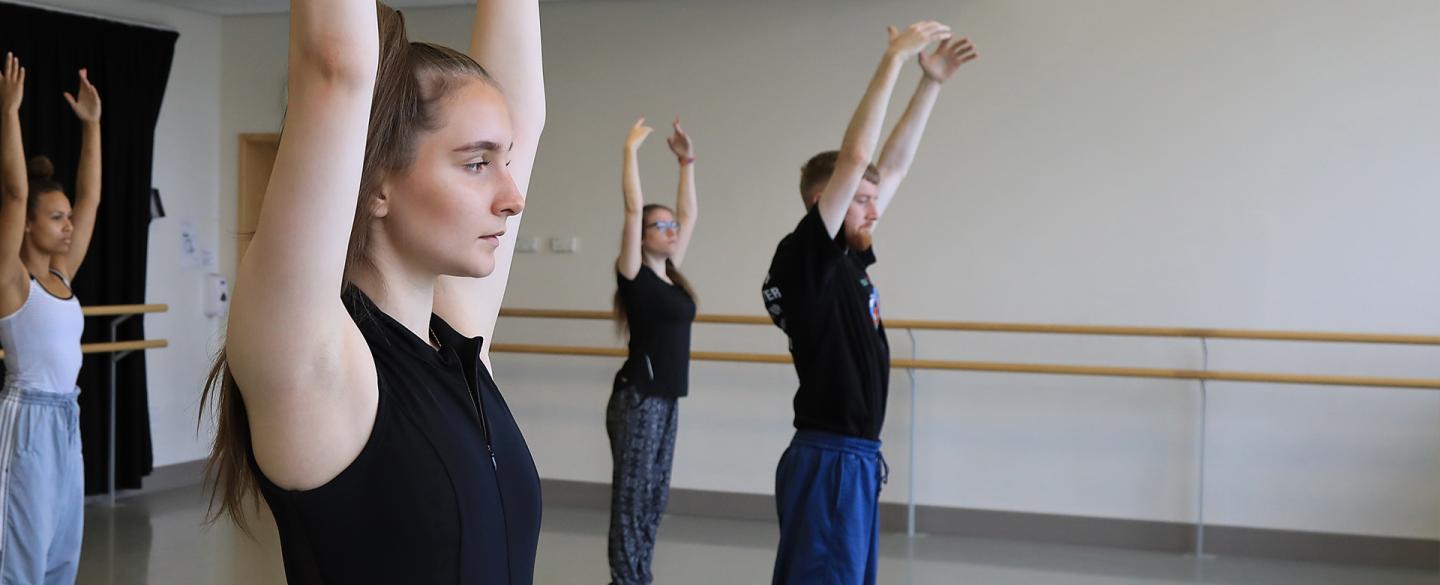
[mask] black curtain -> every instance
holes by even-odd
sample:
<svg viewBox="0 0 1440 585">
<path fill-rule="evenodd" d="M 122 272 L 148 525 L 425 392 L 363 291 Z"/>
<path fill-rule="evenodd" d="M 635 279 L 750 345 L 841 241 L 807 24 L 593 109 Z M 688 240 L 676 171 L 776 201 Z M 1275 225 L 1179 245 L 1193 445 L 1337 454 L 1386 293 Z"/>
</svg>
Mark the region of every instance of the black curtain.
<svg viewBox="0 0 1440 585">
<path fill-rule="evenodd" d="M 154 134 L 179 33 L 0 2 L 0 52 L 15 52 L 28 71 L 21 119 L 27 157 L 43 153 L 55 162 L 56 176 L 73 196 L 82 129 L 61 92 L 77 93 L 78 70 L 85 67 L 102 100 L 102 201 L 93 238 L 85 263 L 74 277 L 74 290 L 84 305 L 138 304 L 144 302 Z M 138 488 L 153 467 L 144 355 L 135 354 L 121 360 L 116 371 L 117 485 L 123 489 Z M 110 354 L 87 355 L 79 378 L 82 434 L 85 456 L 87 495 L 106 491 Z M 109 341 L 110 316 L 86 319 L 85 342 Z M 117 336 L 120 340 L 144 339 L 143 320 L 137 315 L 121 326 Z"/>
</svg>

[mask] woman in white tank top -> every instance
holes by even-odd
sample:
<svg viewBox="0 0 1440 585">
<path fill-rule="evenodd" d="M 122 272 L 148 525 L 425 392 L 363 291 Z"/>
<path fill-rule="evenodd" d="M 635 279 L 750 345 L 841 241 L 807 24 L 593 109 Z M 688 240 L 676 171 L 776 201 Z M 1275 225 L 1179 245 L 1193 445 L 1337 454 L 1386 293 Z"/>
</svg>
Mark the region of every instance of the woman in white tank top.
<svg viewBox="0 0 1440 585">
<path fill-rule="evenodd" d="M 7 53 L 0 83 L 0 347 L 5 353 L 6 376 L 0 391 L 0 583 L 73 584 L 78 566 L 83 520 L 83 465 L 78 426 L 77 379 L 82 359 L 80 342 L 84 324 L 81 307 L 70 288 L 70 278 L 81 266 L 91 237 L 100 200 L 100 99 L 85 70 L 80 70 L 78 95 L 63 95 L 84 129 L 74 206 L 53 176 L 53 165 L 42 155 L 25 162 L 19 117 L 26 75 L 18 59 Z"/>
</svg>

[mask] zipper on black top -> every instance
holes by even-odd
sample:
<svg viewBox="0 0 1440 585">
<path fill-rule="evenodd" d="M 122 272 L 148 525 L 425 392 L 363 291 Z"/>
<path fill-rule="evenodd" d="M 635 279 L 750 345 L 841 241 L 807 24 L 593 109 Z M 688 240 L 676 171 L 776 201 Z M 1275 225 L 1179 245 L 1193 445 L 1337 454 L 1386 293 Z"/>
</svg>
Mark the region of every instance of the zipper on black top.
<svg viewBox="0 0 1440 585">
<path fill-rule="evenodd" d="M 496 474 L 496 492 L 500 504 L 502 525 L 506 538 L 506 558 L 507 582 L 513 578 L 514 571 L 512 566 L 508 540 L 510 531 L 504 498 L 504 491 L 498 475 L 498 465 L 492 442 L 487 418 L 484 411 L 479 394 L 480 390 L 480 373 L 479 369 L 483 364 L 480 358 L 480 353 L 477 348 L 475 359 L 474 382 L 473 387 L 467 388 L 478 419 L 480 420 L 482 432 L 490 459 L 492 463 L 492 469 Z"/>
<path fill-rule="evenodd" d="M 498 465 L 489 430 L 488 422 L 478 398 L 476 395 L 478 388 L 469 393 L 474 411 L 480 423 L 483 437 L 488 454 L 492 463 L 492 468 L 498 469 Z"/>
<path fill-rule="evenodd" d="M 479 371 L 475 372 L 475 382 L 473 387 L 467 387 L 467 392 L 469 396 L 477 418 L 480 424 L 483 437 L 488 454 L 492 463 L 492 467 L 498 471 L 498 465 L 493 445 L 487 418 L 478 395 L 479 391 Z M 477 369 L 479 367 L 477 355 Z"/>
<path fill-rule="evenodd" d="M 482 363 L 477 349 L 475 357 L 475 370 L 471 372 L 472 378 L 466 380 L 467 394 L 470 399 L 476 419 L 480 425 L 484 442 L 490 459 L 492 463 L 492 468 L 498 471 L 498 464 L 486 415 L 478 395 L 480 382 L 479 369 Z M 449 350 L 454 353 L 453 347 Z"/>
<path fill-rule="evenodd" d="M 488 418 L 485 414 L 480 396 L 480 369 L 482 362 L 477 348 L 474 365 L 475 369 L 474 376 L 474 384 L 470 394 L 478 416 L 480 420 L 483 434 L 488 454 L 492 463 L 492 468 L 498 471 L 498 464 L 488 423 Z"/>
</svg>

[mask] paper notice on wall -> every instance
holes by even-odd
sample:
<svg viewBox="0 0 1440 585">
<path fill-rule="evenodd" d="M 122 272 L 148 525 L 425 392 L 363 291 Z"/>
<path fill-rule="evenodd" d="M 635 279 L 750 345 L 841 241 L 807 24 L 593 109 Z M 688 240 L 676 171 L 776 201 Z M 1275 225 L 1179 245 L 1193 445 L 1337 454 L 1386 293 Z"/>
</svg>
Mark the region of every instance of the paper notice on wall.
<svg viewBox="0 0 1440 585">
<path fill-rule="evenodd" d="M 195 269 L 203 266 L 203 258 L 197 241 L 195 228 L 192 222 L 188 220 L 183 220 L 180 227 L 180 266 L 185 269 Z"/>
</svg>

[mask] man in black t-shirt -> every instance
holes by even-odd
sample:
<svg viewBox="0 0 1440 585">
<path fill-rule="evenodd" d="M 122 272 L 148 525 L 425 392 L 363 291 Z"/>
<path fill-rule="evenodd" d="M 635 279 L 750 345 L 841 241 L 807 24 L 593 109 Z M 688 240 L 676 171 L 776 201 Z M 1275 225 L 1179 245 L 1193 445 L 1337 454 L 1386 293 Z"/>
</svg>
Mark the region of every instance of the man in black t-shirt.
<svg viewBox="0 0 1440 585">
<path fill-rule="evenodd" d="M 877 512 L 879 492 L 887 471 L 878 441 L 888 396 L 890 353 L 881 316 L 879 292 L 865 270 L 876 261 L 870 240 L 874 228 L 907 172 L 942 83 L 976 54 L 967 39 L 953 40 L 949 28 L 937 22 L 920 22 L 901 32 L 890 28 L 890 41 L 883 59 L 847 129 L 841 149 L 816 155 L 802 168 L 801 194 L 809 211 L 794 230 L 779 243 L 762 290 L 768 314 L 787 335 L 800 384 L 794 399 L 796 434 L 777 467 L 776 495 L 781 534 L 773 584 L 875 584 L 878 531 Z M 917 54 L 924 76 L 902 119 L 886 142 L 877 165 L 869 164 L 901 64 Z M 924 53 L 926 45 L 939 41 L 934 53 Z"/>
</svg>

